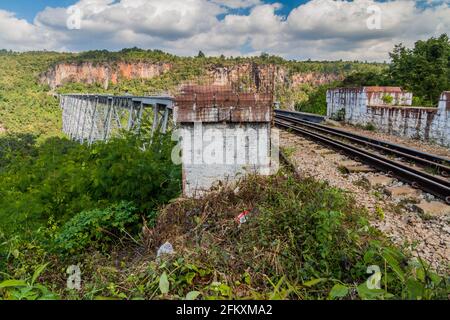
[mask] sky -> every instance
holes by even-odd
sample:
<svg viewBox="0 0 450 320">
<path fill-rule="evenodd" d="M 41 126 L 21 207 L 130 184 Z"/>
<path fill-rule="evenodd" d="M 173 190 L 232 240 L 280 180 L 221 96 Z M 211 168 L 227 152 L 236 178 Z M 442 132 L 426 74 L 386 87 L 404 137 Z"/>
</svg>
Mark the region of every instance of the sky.
<svg viewBox="0 0 450 320">
<path fill-rule="evenodd" d="M 415 41 L 446 33 L 450 35 L 450 0 L 252 0 L 0 0 L 0 48 L 17 51 L 40 50 L 71 51 L 76 52 L 95 49 L 117 50 L 135 46 L 146 49 L 159 49 L 178 55 L 196 55 L 200 49 L 208 55 L 246 56 L 266 53 L 278 55 L 288 59 L 386 61 L 395 44 L 401 43 L 411 47 Z"/>
</svg>

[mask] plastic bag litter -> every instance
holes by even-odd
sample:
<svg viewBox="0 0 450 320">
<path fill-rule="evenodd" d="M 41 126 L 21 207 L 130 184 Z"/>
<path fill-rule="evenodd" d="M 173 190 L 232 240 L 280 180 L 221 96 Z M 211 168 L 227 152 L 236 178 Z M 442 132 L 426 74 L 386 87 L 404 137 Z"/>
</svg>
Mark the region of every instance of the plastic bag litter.
<svg viewBox="0 0 450 320">
<path fill-rule="evenodd" d="M 238 215 L 235 219 L 236 222 L 240 224 L 242 224 L 246 222 L 247 222 L 248 216 L 250 213 L 251 212 L 247 210 L 243 212 Z"/>
<path fill-rule="evenodd" d="M 174 254 L 174 250 L 172 244 L 168 242 L 166 242 L 158 249 L 157 254 L 157 258 L 160 258 L 160 256 L 165 255 L 169 255 Z"/>
</svg>

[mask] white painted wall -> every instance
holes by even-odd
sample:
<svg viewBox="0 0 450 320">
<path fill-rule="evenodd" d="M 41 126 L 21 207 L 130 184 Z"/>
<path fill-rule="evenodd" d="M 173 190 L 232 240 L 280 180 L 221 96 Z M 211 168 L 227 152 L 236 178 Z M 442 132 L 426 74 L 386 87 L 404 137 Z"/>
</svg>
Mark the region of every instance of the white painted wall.
<svg viewBox="0 0 450 320">
<path fill-rule="evenodd" d="M 441 95 L 437 113 L 431 126 L 431 139 L 435 140 L 440 144 L 445 146 L 450 147 L 450 92 L 445 92 Z"/>
<path fill-rule="evenodd" d="M 249 173 L 255 173 L 263 175 L 269 175 L 273 166 L 271 155 L 271 127 L 269 123 L 179 123 L 179 130 L 182 141 L 183 189 L 186 197 L 199 197 L 219 183 L 233 183 Z"/>
</svg>

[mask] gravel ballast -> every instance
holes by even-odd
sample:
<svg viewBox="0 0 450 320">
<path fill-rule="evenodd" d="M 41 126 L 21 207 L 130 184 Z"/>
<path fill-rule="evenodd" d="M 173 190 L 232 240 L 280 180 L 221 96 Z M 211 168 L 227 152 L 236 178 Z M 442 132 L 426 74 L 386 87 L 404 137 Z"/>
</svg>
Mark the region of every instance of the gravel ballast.
<svg viewBox="0 0 450 320">
<path fill-rule="evenodd" d="M 352 160 L 343 155 L 339 155 L 333 150 L 333 154 L 322 152 L 325 147 L 299 136 L 280 130 L 280 141 L 281 149 L 286 157 L 300 175 L 306 177 L 312 177 L 320 181 L 326 181 L 331 185 L 351 193 L 355 198 L 358 204 L 368 209 L 372 225 L 381 231 L 397 245 L 410 247 L 413 256 L 420 257 L 429 263 L 435 269 L 441 272 L 450 272 L 450 215 L 445 213 L 437 216 L 428 217 L 418 212 L 414 204 L 426 200 L 435 200 L 431 195 L 420 192 L 414 199 L 406 199 L 391 197 L 383 191 L 387 187 L 401 187 L 406 185 L 394 178 L 388 186 L 372 186 L 366 181 L 383 174 L 378 172 L 369 172 L 345 173 L 340 166 L 341 162 Z M 384 217 L 380 219 L 377 209 L 384 211 Z"/>
</svg>

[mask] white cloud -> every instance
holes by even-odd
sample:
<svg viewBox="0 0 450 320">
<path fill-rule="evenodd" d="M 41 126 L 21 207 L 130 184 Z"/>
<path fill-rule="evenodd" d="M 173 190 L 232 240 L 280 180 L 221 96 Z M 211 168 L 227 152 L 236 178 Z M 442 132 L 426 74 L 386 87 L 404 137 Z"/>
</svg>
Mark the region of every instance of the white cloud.
<svg viewBox="0 0 450 320">
<path fill-rule="evenodd" d="M 423 8 L 416 6 L 416 2 L 412 0 L 396 0 L 385 2 L 376 2 L 372 0 L 356 0 L 352 2 L 324 0 L 313 0 L 293 10 L 287 20 L 285 34 L 288 42 L 292 48 L 303 48 L 305 56 L 318 57 L 322 59 L 345 59 L 351 60 L 355 59 L 384 61 L 388 59 L 388 52 L 392 50 L 393 46 L 400 42 L 410 46 L 417 40 L 439 35 L 445 32 L 450 32 L 450 8 L 446 3 L 438 6 Z M 369 30 L 366 23 L 371 14 L 367 12 L 367 7 L 375 5 L 380 9 L 381 29 Z M 296 51 L 285 48 L 278 51 L 292 57 Z"/>
<path fill-rule="evenodd" d="M 211 0 L 211 2 L 216 3 L 216 4 L 230 8 L 236 9 L 241 8 L 247 8 L 255 6 L 260 4 L 263 2 L 260 0 Z"/>
<path fill-rule="evenodd" d="M 25 20 L 17 18 L 14 13 L 8 12 L 0 9 L 0 48 L 14 50 L 36 50 L 43 49 L 54 46 L 53 41 L 47 32 L 29 23 Z"/>
<path fill-rule="evenodd" d="M 355 0 L 351 2 L 343 0 L 312 0 L 297 7 L 285 18 L 277 14 L 280 4 L 265 4 L 259 0 L 81 0 L 75 6 L 82 11 L 81 30 L 69 30 L 66 25 L 69 14 L 66 8 L 47 8 L 38 14 L 33 23 L 18 19 L 11 13 L 0 10 L 0 47 L 19 50 L 40 49 L 72 50 L 103 49 L 118 49 L 131 46 L 163 49 L 177 54 L 190 55 L 202 50 L 209 54 L 225 54 L 232 55 L 267 52 L 291 58 L 308 59 L 387 60 L 389 52 L 397 42 L 411 45 L 417 40 L 450 32 L 450 0 L 432 0 L 432 5 L 425 6 L 424 1 L 396 0 L 381 2 L 370 0 Z M 376 4 L 381 10 L 381 30 L 368 30 L 366 23 L 370 15 L 366 8 Z M 241 8 L 247 9 L 248 14 L 237 14 Z"/>
</svg>

